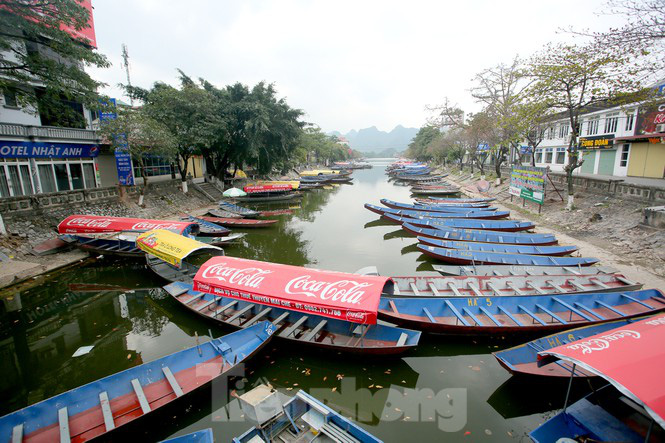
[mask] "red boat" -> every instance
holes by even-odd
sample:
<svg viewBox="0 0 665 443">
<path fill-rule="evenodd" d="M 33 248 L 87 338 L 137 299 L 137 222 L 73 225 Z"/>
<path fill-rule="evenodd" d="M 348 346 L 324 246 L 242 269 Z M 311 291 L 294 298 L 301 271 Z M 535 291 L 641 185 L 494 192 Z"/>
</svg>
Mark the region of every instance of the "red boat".
<svg viewBox="0 0 665 443">
<path fill-rule="evenodd" d="M 246 228 L 255 228 L 266 227 L 275 224 L 279 220 L 266 220 L 252 219 L 230 218 L 226 218 L 207 216 L 200 216 L 196 217 L 225 227 Z"/>
</svg>

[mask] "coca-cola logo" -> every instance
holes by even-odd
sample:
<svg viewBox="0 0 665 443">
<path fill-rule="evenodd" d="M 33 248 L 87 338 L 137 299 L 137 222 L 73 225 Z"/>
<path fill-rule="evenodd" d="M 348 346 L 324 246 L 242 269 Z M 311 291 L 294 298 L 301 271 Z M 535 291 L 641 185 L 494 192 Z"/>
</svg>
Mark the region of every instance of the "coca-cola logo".
<svg viewBox="0 0 665 443">
<path fill-rule="evenodd" d="M 366 314 L 367 313 L 361 312 L 351 311 L 347 311 L 346 314 L 346 320 L 354 322 L 361 323 L 365 322 Z"/>
<path fill-rule="evenodd" d="M 373 286 L 371 283 L 362 283 L 351 280 L 342 280 L 335 282 L 330 282 L 313 280 L 310 275 L 305 275 L 293 279 L 287 283 L 284 289 L 287 294 L 296 295 L 304 295 L 308 297 L 317 297 L 323 300 L 327 300 L 340 301 L 345 303 L 354 304 L 360 303 L 367 287 Z"/>
<path fill-rule="evenodd" d="M 156 229 L 174 230 L 178 230 L 181 226 L 180 224 L 172 223 L 158 223 L 140 222 L 133 225 L 130 230 L 141 231 L 146 230 L 144 231 Z"/>
<path fill-rule="evenodd" d="M 261 283 L 267 275 L 272 273 L 272 271 L 254 267 L 240 269 L 227 266 L 227 263 L 219 263 L 204 269 L 201 277 L 214 279 L 231 284 L 234 284 L 251 288 L 259 288 Z"/>
<path fill-rule="evenodd" d="M 145 245 L 152 248 L 157 244 L 157 239 L 154 234 L 152 234 L 144 238 L 140 239 L 140 242 Z"/>
<path fill-rule="evenodd" d="M 600 351 L 609 348 L 612 341 L 620 340 L 627 337 L 637 339 L 641 337 L 640 333 L 632 330 L 618 330 L 618 331 L 592 339 L 576 342 L 567 346 L 568 349 L 574 350 L 581 349 L 583 354 L 589 354 L 595 351 Z"/>
<path fill-rule="evenodd" d="M 94 219 L 83 217 L 78 217 L 70 220 L 66 223 L 66 226 L 83 227 L 95 227 L 104 228 L 110 226 L 113 220 L 107 219 Z"/>
</svg>

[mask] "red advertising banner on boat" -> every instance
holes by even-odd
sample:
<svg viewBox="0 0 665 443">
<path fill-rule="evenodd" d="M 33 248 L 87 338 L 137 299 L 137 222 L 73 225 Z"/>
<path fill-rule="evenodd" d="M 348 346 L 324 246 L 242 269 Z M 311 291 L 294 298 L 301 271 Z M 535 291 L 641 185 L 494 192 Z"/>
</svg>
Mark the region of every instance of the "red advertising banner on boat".
<svg viewBox="0 0 665 443">
<path fill-rule="evenodd" d="M 623 394 L 644 407 L 651 416 L 660 426 L 665 427 L 665 385 L 662 381 L 662 373 L 665 366 L 665 315 L 661 314 L 602 333 L 563 345 L 540 353 L 539 358 L 550 355 L 569 361 L 606 379 Z"/>
<path fill-rule="evenodd" d="M 301 267 L 229 257 L 212 257 L 202 265 L 194 278 L 194 290 L 286 309 L 363 324 L 375 324 L 377 320 L 377 310 L 380 297 L 386 285 L 392 285 L 392 280 L 388 277 L 368 276 L 312 269 Z"/>
<path fill-rule="evenodd" d="M 294 187 L 290 184 L 285 184 L 258 185 L 244 186 L 243 191 L 249 194 L 255 193 L 276 192 L 282 192 L 291 191 Z"/>
<path fill-rule="evenodd" d="M 145 219 L 133 218 L 111 217 L 88 215 L 72 215 L 63 220 L 58 226 L 58 232 L 61 234 L 87 234 L 117 232 L 144 232 L 156 229 L 163 229 L 180 234 L 189 234 L 195 226 L 197 227 L 196 223 L 189 222 Z"/>
</svg>

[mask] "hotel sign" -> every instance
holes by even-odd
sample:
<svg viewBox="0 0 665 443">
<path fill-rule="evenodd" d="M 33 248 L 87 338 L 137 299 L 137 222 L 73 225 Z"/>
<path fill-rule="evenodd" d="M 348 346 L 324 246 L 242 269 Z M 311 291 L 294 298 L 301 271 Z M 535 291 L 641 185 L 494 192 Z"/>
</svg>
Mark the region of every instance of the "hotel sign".
<svg viewBox="0 0 665 443">
<path fill-rule="evenodd" d="M 609 135 L 598 136 L 588 137 L 581 137 L 579 140 L 580 149 L 595 149 L 612 148 L 614 143 L 614 133 Z"/>
</svg>

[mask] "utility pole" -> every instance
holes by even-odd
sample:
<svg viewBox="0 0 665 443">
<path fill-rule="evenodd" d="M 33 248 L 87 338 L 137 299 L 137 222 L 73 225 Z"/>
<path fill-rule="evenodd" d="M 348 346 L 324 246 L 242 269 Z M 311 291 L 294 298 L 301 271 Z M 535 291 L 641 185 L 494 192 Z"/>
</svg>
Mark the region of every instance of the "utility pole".
<svg viewBox="0 0 665 443">
<path fill-rule="evenodd" d="M 127 84 L 131 89 L 131 83 L 129 65 L 129 57 L 127 47 L 123 42 L 122 47 L 122 57 L 123 63 L 126 73 L 127 80 Z M 133 108 L 133 99 L 131 95 L 129 96 L 130 100 L 130 104 Z"/>
</svg>

